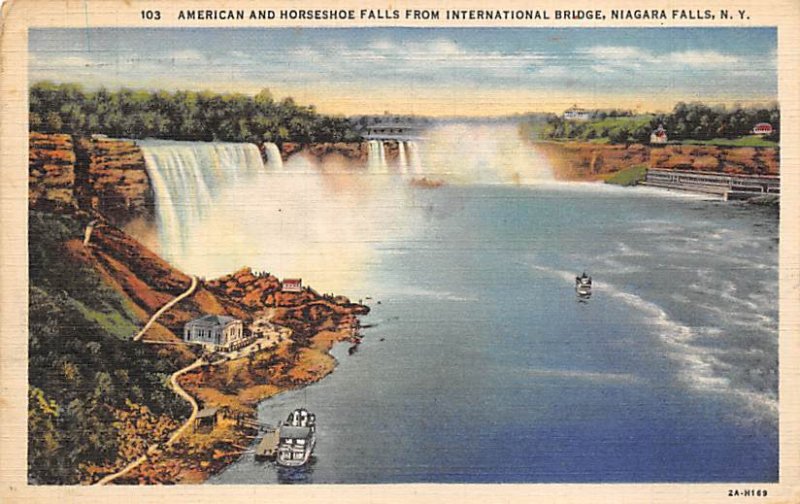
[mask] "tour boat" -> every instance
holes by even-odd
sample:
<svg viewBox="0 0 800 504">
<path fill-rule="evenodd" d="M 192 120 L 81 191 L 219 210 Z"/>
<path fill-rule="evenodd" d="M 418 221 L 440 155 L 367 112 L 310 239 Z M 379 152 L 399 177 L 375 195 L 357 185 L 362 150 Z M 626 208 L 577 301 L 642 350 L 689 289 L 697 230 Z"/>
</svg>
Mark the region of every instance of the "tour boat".
<svg viewBox="0 0 800 504">
<path fill-rule="evenodd" d="M 575 287 L 576 292 L 580 298 L 587 298 L 591 296 L 592 292 L 592 277 L 583 272 L 581 276 L 576 276 Z"/>
<path fill-rule="evenodd" d="M 291 412 L 286 421 L 279 427 L 279 442 L 276 459 L 277 464 L 288 467 L 297 467 L 305 465 L 309 461 L 316 442 L 315 415 L 310 413 L 305 408 L 299 408 Z"/>
</svg>

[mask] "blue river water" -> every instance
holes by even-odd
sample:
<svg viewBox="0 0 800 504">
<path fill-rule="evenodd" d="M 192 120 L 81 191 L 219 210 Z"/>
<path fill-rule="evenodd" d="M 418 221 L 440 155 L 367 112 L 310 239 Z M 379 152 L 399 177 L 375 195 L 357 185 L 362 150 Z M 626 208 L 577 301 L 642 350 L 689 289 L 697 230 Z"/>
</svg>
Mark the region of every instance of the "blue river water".
<svg viewBox="0 0 800 504">
<path fill-rule="evenodd" d="M 293 408 L 303 406 L 317 414 L 318 440 L 311 465 L 290 471 L 254 460 L 251 452 L 210 480 L 210 484 L 310 483 L 493 482 L 665 482 L 778 481 L 778 218 L 766 209 L 640 188 L 624 189 L 592 184 L 546 183 L 522 187 L 507 185 L 450 185 L 433 190 L 407 188 L 405 195 L 412 203 L 405 233 L 381 235 L 359 265 L 360 277 L 345 294 L 354 298 L 370 296 L 363 342 L 351 356 L 344 345 L 333 350 L 339 362 L 336 371 L 317 384 L 264 401 L 259 408 L 260 421 L 276 424 Z M 585 270 L 594 277 L 594 294 L 586 303 L 576 299 L 573 277 Z"/>
</svg>

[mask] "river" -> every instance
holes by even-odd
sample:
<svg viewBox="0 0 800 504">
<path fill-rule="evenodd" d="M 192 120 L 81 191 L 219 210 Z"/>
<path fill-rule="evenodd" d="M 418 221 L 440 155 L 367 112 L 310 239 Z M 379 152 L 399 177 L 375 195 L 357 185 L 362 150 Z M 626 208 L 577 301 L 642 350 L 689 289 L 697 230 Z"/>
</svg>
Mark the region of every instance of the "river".
<svg viewBox="0 0 800 504">
<path fill-rule="evenodd" d="M 371 305 L 363 342 L 352 356 L 343 345 L 333 350 L 340 366 L 320 383 L 264 401 L 259 407 L 260 421 L 274 424 L 300 405 L 317 414 L 318 440 L 311 465 L 301 469 L 283 470 L 247 455 L 208 481 L 213 484 L 463 482 L 667 482 L 778 481 L 778 219 L 770 210 L 659 190 L 552 181 L 544 160 L 517 139 L 514 128 L 451 126 L 436 131 L 420 149 L 422 174 L 448 182 L 438 189 L 414 187 L 388 163 L 375 163 L 379 171 L 333 163 L 321 166 L 298 155 L 274 170 L 257 164 L 241 174 L 218 159 L 245 159 L 236 146 L 217 147 L 214 156 L 196 154 L 196 148 L 153 146 L 147 158 L 161 157 L 164 183 L 158 201 L 175 206 L 189 184 L 203 184 L 206 204 L 195 213 L 185 208 L 158 208 L 172 234 L 159 231 L 163 251 L 183 270 L 209 278 L 247 265 L 283 276 L 298 276 L 321 292 L 336 292 Z M 194 158 L 216 160 L 190 180 L 168 171 Z M 576 299 L 573 278 L 584 270 L 594 277 L 594 293 L 589 301 Z"/>
<path fill-rule="evenodd" d="M 339 368 L 318 384 L 265 401 L 258 410 L 261 421 L 275 423 L 295 407 L 304 406 L 317 414 L 319 430 L 313 465 L 301 470 L 280 470 L 247 455 L 210 482 L 246 484 L 293 481 L 313 483 L 775 481 L 777 477 L 777 220 L 763 210 L 648 190 L 558 184 L 524 188 L 488 186 L 450 187 L 416 193 L 421 229 L 411 238 L 377 243 L 359 291 L 372 296 L 364 342 L 353 356 L 338 347 Z M 584 270 L 594 275 L 596 292 L 588 302 L 580 302 L 573 291 L 574 275 Z"/>
</svg>

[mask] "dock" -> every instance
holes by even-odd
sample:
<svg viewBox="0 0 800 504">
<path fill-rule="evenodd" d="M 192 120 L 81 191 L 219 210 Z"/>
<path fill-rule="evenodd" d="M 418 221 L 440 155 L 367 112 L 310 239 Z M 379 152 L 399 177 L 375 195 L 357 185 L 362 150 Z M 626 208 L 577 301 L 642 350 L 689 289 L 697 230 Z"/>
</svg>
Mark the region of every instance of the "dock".
<svg viewBox="0 0 800 504">
<path fill-rule="evenodd" d="M 764 195 L 780 195 L 780 177 L 773 175 L 737 175 L 712 172 L 693 171 L 674 169 L 670 170 L 662 169 L 648 169 L 644 180 L 641 185 L 699 193 L 717 195 L 727 201 L 734 200 L 743 200 Z"/>
<path fill-rule="evenodd" d="M 261 460 L 268 459 L 272 459 L 276 457 L 280 438 L 279 428 L 270 427 L 266 429 L 262 438 L 259 442 L 255 450 L 255 458 Z"/>
</svg>

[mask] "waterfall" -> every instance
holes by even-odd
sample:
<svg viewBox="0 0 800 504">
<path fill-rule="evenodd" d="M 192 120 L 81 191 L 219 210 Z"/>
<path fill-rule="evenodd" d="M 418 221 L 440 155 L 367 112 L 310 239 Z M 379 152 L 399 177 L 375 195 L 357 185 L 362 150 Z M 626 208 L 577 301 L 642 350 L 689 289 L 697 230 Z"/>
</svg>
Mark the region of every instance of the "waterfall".
<svg viewBox="0 0 800 504">
<path fill-rule="evenodd" d="M 263 144 L 263 148 L 266 155 L 268 167 L 274 170 L 279 170 L 283 169 L 283 162 L 280 151 L 278 147 L 275 143 L 270 142 L 266 142 Z"/>
<path fill-rule="evenodd" d="M 166 259 L 172 261 L 181 257 L 190 239 L 208 240 L 217 238 L 209 236 L 190 237 L 189 230 L 195 229 L 214 204 L 214 199 L 220 190 L 240 180 L 263 171 L 264 167 L 261 154 L 254 144 L 240 143 L 185 142 L 152 140 L 138 141 L 143 153 L 147 170 L 155 194 L 156 214 L 161 252 Z"/>
<path fill-rule="evenodd" d="M 388 166 L 386 156 L 386 147 L 383 141 L 379 141 L 379 153 L 380 165 L 381 173 L 384 173 L 388 172 Z"/>
<path fill-rule="evenodd" d="M 385 146 L 382 141 L 374 140 L 368 141 L 368 171 L 371 173 L 386 173 L 388 170 L 388 166 L 386 161 Z"/>
<path fill-rule="evenodd" d="M 406 147 L 405 142 L 399 140 L 398 145 L 398 165 L 400 173 L 408 173 L 408 165 L 406 151 Z"/>
<path fill-rule="evenodd" d="M 412 172 L 415 174 L 421 174 L 422 170 L 418 147 L 417 143 L 413 141 L 407 141 L 408 155 L 408 162 Z"/>
</svg>

